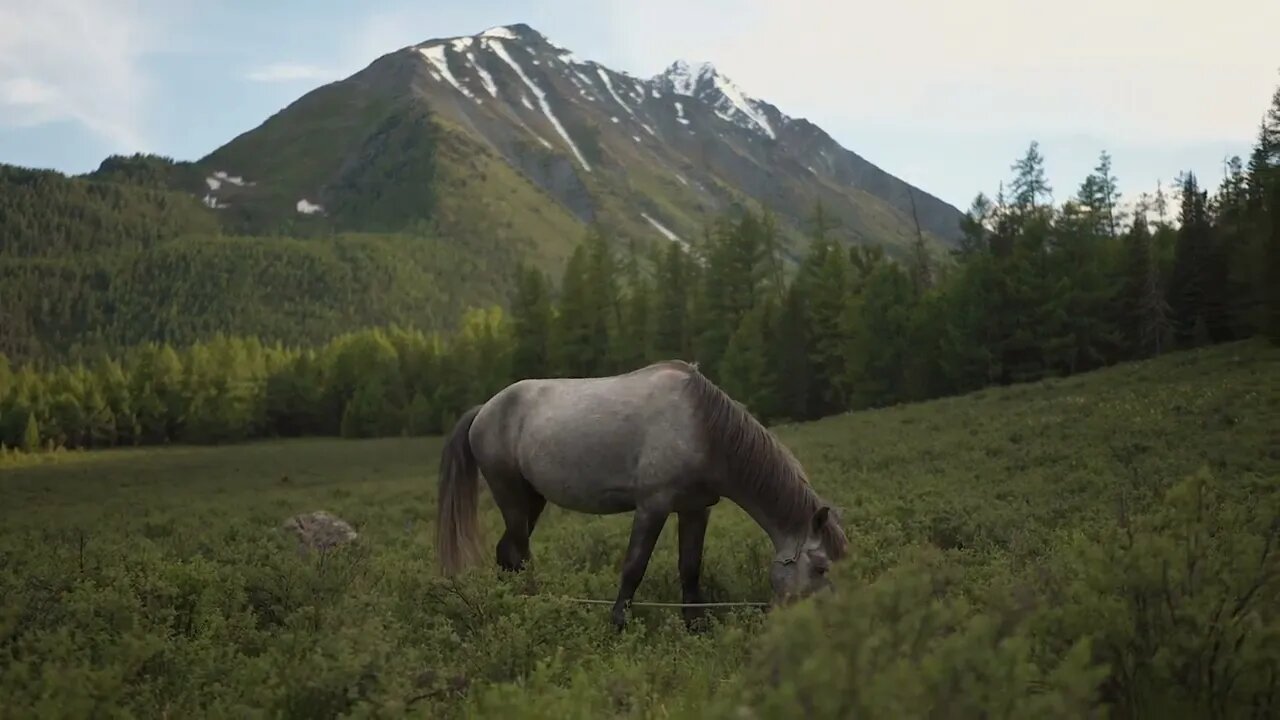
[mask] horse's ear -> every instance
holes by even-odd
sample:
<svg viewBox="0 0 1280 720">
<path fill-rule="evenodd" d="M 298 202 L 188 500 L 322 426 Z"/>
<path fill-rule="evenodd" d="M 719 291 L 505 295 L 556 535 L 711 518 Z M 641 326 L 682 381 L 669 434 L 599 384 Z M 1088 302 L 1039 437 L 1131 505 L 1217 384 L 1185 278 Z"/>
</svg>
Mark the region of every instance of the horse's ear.
<svg viewBox="0 0 1280 720">
<path fill-rule="evenodd" d="M 822 531 L 828 521 L 829 517 L 830 507 L 824 505 L 817 510 L 812 519 L 811 524 L 811 534 L 816 535 Z"/>
</svg>

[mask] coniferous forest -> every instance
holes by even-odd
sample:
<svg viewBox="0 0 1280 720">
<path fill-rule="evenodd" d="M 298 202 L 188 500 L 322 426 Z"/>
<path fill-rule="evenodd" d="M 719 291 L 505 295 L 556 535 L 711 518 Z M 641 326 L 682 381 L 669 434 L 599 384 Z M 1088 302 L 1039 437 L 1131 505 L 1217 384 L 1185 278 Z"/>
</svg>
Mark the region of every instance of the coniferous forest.
<svg viewBox="0 0 1280 720">
<path fill-rule="evenodd" d="M 905 260 L 892 260 L 872 246 L 841 247 L 829 238 L 830 222 L 819 204 L 812 213 L 809 249 L 796 268 L 786 267 L 768 210 L 726 216 L 688 247 L 674 242 L 652 253 L 617 247 L 597 228 L 576 248 L 559 279 L 525 266 L 511 280 L 510 311 L 495 305 L 466 311 L 455 333 L 388 327 L 352 331 L 318 345 L 271 342 L 269 328 L 244 338 L 230 333 L 179 346 L 150 342 L 119 352 L 98 351 L 68 363 L 0 360 L 0 438 L 8 448 L 92 448 L 142 444 L 224 442 L 264 437 L 324 435 L 351 437 L 440 434 L 461 412 L 515 379 L 542 376 L 587 376 L 623 372 L 662 358 L 688 358 L 765 422 L 794 421 L 1092 370 L 1118 362 L 1263 334 L 1280 339 L 1280 95 L 1277 91 L 1249 159 L 1233 158 L 1218 186 L 1187 173 L 1167 190 L 1125 204 L 1107 153 L 1064 202 L 1045 180 L 1045 160 L 1035 142 L 1011 167 L 1011 178 L 993 197 L 979 193 L 963 222 L 963 239 L 950 258 L 934 258 L 920 242 Z M 24 251 L 34 258 L 85 245 L 86 238 L 71 237 Z M 138 246 L 149 241 L 105 210 L 94 223 L 110 225 Z M 195 222 L 176 204 L 142 226 Z M 60 235 L 55 222 L 14 236 Z M 68 302 L 53 292 L 42 303 Z M 168 270 L 184 278 L 181 262 Z M 94 283 L 92 271 L 75 283 Z"/>
</svg>

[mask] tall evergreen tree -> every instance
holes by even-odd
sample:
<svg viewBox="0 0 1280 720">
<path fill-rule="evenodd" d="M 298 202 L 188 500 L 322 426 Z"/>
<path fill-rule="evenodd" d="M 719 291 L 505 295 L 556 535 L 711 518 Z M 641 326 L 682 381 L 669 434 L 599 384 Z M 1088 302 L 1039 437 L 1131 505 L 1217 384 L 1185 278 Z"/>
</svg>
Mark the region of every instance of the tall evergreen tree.
<svg viewBox="0 0 1280 720">
<path fill-rule="evenodd" d="M 1012 186 L 1013 197 L 1012 204 L 1014 211 L 1021 216 L 1032 214 L 1041 209 L 1052 200 L 1052 189 L 1047 180 L 1044 157 L 1040 152 L 1038 142 L 1033 141 L 1024 156 L 1012 165 L 1015 175 Z"/>
<path fill-rule="evenodd" d="M 595 374 L 596 369 L 602 365 L 602 354 L 598 354 L 593 331 L 596 326 L 596 318 L 600 313 L 600 308 L 594 305 L 588 282 L 588 259 L 586 245 L 579 245 L 572 253 L 564 269 L 558 310 L 553 323 L 551 354 L 556 374 L 571 377 L 585 377 Z"/>
<path fill-rule="evenodd" d="M 1265 315 L 1263 324 L 1273 342 L 1280 344 L 1280 182 L 1272 182 L 1269 187 L 1268 204 L 1268 223 L 1269 229 L 1267 243 L 1265 279 Z"/>
<path fill-rule="evenodd" d="M 517 287 L 512 306 L 512 326 L 514 337 L 512 370 L 514 379 L 545 377 L 551 372 L 550 351 L 550 342 L 553 313 L 549 284 L 541 271 L 531 266 L 521 266 L 518 271 Z"/>
<path fill-rule="evenodd" d="M 38 451 L 41 447 L 41 435 L 39 425 L 33 412 L 28 414 L 23 433 L 20 446 L 23 451 L 30 453 Z"/>
<path fill-rule="evenodd" d="M 777 346 L 769 340 L 777 333 L 778 306 L 770 294 L 745 315 L 730 340 L 720 370 L 720 385 L 733 397 L 744 404 L 750 412 L 763 422 L 767 422 L 779 416 L 780 411 L 776 371 L 777 361 L 773 351 Z"/>
<path fill-rule="evenodd" d="M 689 257 L 679 243 L 672 242 L 668 244 L 659 257 L 657 277 L 655 283 L 654 332 L 654 353 L 657 358 L 670 359 L 674 358 L 691 359 L 691 352 L 689 331 L 690 297 Z"/>
<path fill-rule="evenodd" d="M 1179 345 L 1185 347 L 1200 343 L 1207 339 L 1204 312 L 1205 279 L 1204 270 L 1209 253 L 1210 229 L 1206 206 L 1206 195 L 1198 186 L 1194 174 L 1186 174 L 1181 184 L 1181 208 L 1174 267 L 1169 289 L 1169 304 L 1171 308 L 1175 338 Z"/>
<path fill-rule="evenodd" d="M 1135 357 L 1148 357 L 1160 354 L 1166 347 L 1171 326 L 1169 319 L 1170 309 L 1162 289 L 1153 245 L 1154 241 L 1144 216 L 1139 213 L 1125 239 L 1125 271 L 1120 304 L 1122 311 L 1121 324 L 1130 354 Z"/>
</svg>

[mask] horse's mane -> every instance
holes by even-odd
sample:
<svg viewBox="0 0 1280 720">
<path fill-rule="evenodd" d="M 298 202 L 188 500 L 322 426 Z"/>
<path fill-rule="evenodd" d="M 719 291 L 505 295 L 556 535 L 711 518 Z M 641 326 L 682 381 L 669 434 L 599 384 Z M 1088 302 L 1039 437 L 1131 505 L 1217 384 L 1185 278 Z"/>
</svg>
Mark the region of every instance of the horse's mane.
<svg viewBox="0 0 1280 720">
<path fill-rule="evenodd" d="M 740 484 L 764 506 L 772 509 L 785 526 L 797 529 L 806 527 L 823 503 L 811 487 L 802 466 L 790 451 L 740 404 L 699 372 L 695 365 L 678 361 L 666 361 L 655 365 L 684 370 L 687 376 L 686 389 L 695 406 L 697 416 L 714 453 L 725 459 L 732 481 Z M 822 530 L 823 546 L 830 558 L 835 561 L 844 556 L 848 542 L 833 514 Z"/>
</svg>

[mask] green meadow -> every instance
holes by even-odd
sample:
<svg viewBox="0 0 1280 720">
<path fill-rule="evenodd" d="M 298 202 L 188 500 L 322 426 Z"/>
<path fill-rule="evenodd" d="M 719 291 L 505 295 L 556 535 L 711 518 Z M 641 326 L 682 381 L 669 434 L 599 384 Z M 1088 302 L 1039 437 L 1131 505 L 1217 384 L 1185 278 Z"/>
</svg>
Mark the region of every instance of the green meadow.
<svg viewBox="0 0 1280 720">
<path fill-rule="evenodd" d="M 533 566 L 510 576 L 490 563 L 452 581 L 439 577 L 432 552 L 439 439 L 310 439 L 233 445 L 59 452 L 0 460 L 0 717 L 417 717 L 662 718 L 1037 717 L 1278 717 L 1280 702 L 1280 349 L 1255 341 L 1184 352 L 1080 375 L 773 428 L 805 466 L 817 491 L 839 508 L 852 555 L 833 571 L 836 591 L 784 609 L 717 609 L 699 632 L 688 632 L 675 609 L 635 607 L 623 633 L 610 629 L 607 607 L 572 603 L 573 598 L 613 599 L 631 516 L 591 517 L 549 507 L 533 538 Z M 709 601 L 767 600 L 768 539 L 738 508 L 723 500 L 713 511 L 702 575 Z M 328 553 L 303 553 L 281 524 L 295 513 L 329 510 L 357 528 L 358 540 Z M 637 596 L 638 601 L 678 601 L 674 523 L 668 524 Z M 486 491 L 480 503 L 489 547 L 500 536 L 500 518 Z"/>
</svg>

